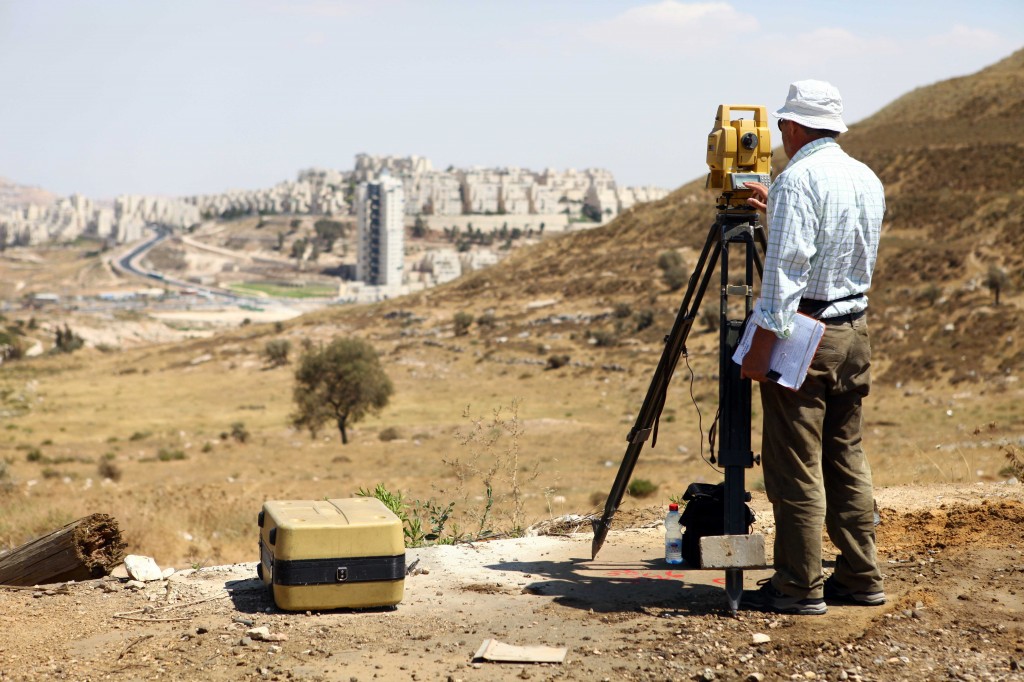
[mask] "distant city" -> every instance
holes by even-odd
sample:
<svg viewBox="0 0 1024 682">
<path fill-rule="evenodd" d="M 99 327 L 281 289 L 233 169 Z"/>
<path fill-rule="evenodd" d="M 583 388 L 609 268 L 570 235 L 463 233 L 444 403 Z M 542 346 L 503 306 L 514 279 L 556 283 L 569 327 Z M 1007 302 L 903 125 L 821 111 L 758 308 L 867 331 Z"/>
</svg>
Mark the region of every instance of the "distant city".
<svg viewBox="0 0 1024 682">
<path fill-rule="evenodd" d="M 101 205 L 79 193 L 50 203 L 13 204 L 0 195 L 0 248 L 66 242 L 85 236 L 123 244 L 141 239 L 146 225 L 181 230 L 211 219 L 280 214 L 356 216 L 358 185 L 389 177 L 401 183 L 404 216 L 410 220 L 419 219 L 426 229 L 457 228 L 496 231 L 500 228 L 553 232 L 601 225 L 637 204 L 665 197 L 668 190 L 654 187 L 619 187 L 610 171 L 595 169 L 537 172 L 515 167 L 435 170 L 429 159 L 417 156 L 398 157 L 357 154 L 353 170 L 311 169 L 299 171 L 297 179 L 264 189 L 175 198 L 125 195 L 117 197 L 111 205 Z"/>
</svg>

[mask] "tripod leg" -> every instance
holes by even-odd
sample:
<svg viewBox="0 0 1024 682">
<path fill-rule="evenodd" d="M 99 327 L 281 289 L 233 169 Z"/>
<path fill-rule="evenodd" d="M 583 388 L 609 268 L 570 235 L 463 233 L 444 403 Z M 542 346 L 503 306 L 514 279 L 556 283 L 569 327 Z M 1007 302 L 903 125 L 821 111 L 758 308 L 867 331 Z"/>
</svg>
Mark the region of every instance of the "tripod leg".
<svg viewBox="0 0 1024 682">
<path fill-rule="evenodd" d="M 634 425 L 627 437 L 628 445 L 606 502 L 602 518 L 592 522 L 594 533 L 592 544 L 592 558 L 596 557 L 608 533 L 612 519 L 620 504 L 644 443 L 654 428 L 664 405 L 669 384 L 680 355 L 685 350 L 685 344 L 721 250 L 719 223 L 715 222 L 711 227 L 671 331 L 666 338 L 665 347 L 642 406 Z"/>
</svg>

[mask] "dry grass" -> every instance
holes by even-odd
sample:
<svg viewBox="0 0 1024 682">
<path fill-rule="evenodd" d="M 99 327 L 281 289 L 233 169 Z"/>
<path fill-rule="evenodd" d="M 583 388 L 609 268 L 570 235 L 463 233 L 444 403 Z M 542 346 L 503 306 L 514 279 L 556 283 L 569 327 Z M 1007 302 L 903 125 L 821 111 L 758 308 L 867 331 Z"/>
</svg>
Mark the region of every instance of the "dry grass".
<svg viewBox="0 0 1024 682">
<path fill-rule="evenodd" d="M 472 430 L 486 435 L 495 424 L 465 420 L 464 415 L 486 415 L 517 402 L 515 463 L 506 456 L 498 494 L 506 499 L 492 514 L 504 532 L 557 514 L 590 512 L 609 489 L 660 350 L 651 344 L 604 349 L 576 346 L 572 356 L 585 365 L 548 371 L 536 351 L 495 349 L 475 328 L 468 337 L 427 342 L 401 336 L 399 322 L 384 322 L 379 315 L 353 311 L 342 328 L 374 340 L 397 391 L 382 415 L 355 426 L 350 445 L 342 447 L 335 432 L 314 441 L 289 428 L 291 368 L 265 369 L 260 354 L 267 338 L 328 337 L 340 329 L 315 316 L 288 324 L 280 333 L 272 326 L 248 326 L 213 338 L 106 354 L 89 349 L 70 356 L 48 357 L 5 366 L 0 381 L 7 402 L 23 400 L 29 411 L 9 418 L 0 434 L 0 456 L 6 461 L 11 490 L 1 494 L 0 545 L 13 545 L 87 513 L 106 512 L 119 520 L 132 550 L 178 566 L 253 559 L 255 516 L 265 499 L 345 497 L 380 483 L 413 499 L 457 502 L 455 522 L 472 530 L 486 501 L 485 462 L 460 472 L 446 462 L 473 462 Z M 939 383 L 910 390 L 880 385 L 868 403 L 866 438 L 878 485 L 991 480 L 1004 464 L 999 440 L 1024 431 L 1019 389 L 995 393 L 960 391 Z M 652 481 L 664 503 L 693 480 L 717 480 L 717 473 L 700 459 L 701 444 L 683 365 L 672 386 L 656 449 L 646 449 L 633 476 Z M 691 349 L 706 426 L 716 389 L 714 353 Z M 118 467 L 119 481 L 99 479 L 100 460 Z M 251 435 L 244 445 L 230 437 L 232 426 L 240 421 Z M 697 335 L 693 347 L 713 346 L 714 335 Z M 395 429 L 405 437 L 384 441 L 378 437 L 384 429 Z M 161 461 L 160 453 L 184 453 L 185 459 Z M 758 442 L 759 411 L 755 396 L 754 443 Z M 626 500 L 626 509 L 659 502 Z M 41 451 L 38 461 L 26 460 L 30 447 Z M 631 368 L 626 371 L 600 369 L 602 363 Z M 561 330 L 535 335 L 534 344 Z M 508 435 L 497 448 L 507 453 Z"/>
</svg>

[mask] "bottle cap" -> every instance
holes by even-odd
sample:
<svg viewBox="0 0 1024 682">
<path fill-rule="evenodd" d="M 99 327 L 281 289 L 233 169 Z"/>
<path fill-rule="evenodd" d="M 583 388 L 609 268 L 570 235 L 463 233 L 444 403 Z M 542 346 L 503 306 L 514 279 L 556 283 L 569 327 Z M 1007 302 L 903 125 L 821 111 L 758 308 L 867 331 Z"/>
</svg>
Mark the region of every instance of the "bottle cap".
<svg viewBox="0 0 1024 682">
<path fill-rule="evenodd" d="M 672 502 L 669 506 L 669 511 L 678 511 L 678 504 Z"/>
</svg>

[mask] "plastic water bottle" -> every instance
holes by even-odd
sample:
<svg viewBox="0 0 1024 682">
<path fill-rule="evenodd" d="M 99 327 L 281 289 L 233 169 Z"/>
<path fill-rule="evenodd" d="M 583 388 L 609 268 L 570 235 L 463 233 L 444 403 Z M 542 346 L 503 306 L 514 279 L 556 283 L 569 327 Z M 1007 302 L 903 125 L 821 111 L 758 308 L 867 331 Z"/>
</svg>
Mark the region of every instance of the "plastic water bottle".
<svg viewBox="0 0 1024 682">
<path fill-rule="evenodd" d="M 677 504 L 673 503 L 669 505 L 669 510 L 665 520 L 665 527 L 666 531 L 665 540 L 665 559 L 668 564 L 682 564 L 682 528 L 680 524 L 680 516 Z"/>
</svg>

